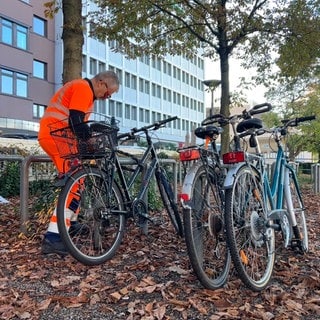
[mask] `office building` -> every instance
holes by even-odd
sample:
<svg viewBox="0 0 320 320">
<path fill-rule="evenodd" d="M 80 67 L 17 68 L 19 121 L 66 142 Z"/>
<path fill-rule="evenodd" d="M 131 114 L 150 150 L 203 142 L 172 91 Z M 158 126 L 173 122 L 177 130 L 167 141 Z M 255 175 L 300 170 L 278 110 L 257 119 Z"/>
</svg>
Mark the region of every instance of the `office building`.
<svg viewBox="0 0 320 320">
<path fill-rule="evenodd" d="M 90 27 L 84 17 L 85 42 L 83 48 L 83 59 L 82 76 L 90 78 L 99 71 L 109 69 L 113 70 L 119 75 L 121 82 L 120 90 L 108 101 L 96 101 L 95 111 L 109 115 L 114 115 L 120 122 L 120 130 L 124 131 L 131 128 L 146 125 L 163 118 L 176 115 L 180 119 L 157 132 L 158 138 L 164 141 L 179 143 L 184 143 L 186 134 L 203 120 L 205 114 L 204 99 L 204 62 L 202 56 L 195 54 L 191 59 L 181 56 L 168 56 L 164 59 L 160 59 L 154 56 L 145 56 L 131 60 L 113 50 L 117 45 L 116 41 L 102 42 L 93 37 L 89 37 Z M 44 15 L 43 2 L 35 0 L 13 0 L 5 6 L 0 6 L 0 130 L 4 133 L 36 134 L 38 130 L 38 123 L 52 94 L 61 86 L 62 80 L 63 44 L 61 39 L 62 29 L 62 11 L 58 12 L 54 19 L 47 19 Z M 95 7 L 90 1 L 84 1 L 83 16 Z"/>
</svg>

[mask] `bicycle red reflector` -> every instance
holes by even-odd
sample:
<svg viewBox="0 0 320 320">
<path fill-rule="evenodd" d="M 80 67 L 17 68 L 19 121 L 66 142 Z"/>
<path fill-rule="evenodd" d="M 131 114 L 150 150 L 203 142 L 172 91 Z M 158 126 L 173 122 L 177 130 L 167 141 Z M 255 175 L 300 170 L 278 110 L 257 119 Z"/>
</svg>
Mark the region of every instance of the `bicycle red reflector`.
<svg viewBox="0 0 320 320">
<path fill-rule="evenodd" d="M 180 195 L 179 193 L 179 199 L 184 201 L 188 201 L 189 200 L 189 196 L 190 195 L 181 193 Z"/>
<path fill-rule="evenodd" d="M 179 155 L 180 161 L 189 161 L 196 160 L 200 158 L 200 154 L 198 149 L 187 149 L 185 150 L 179 150 Z"/>
<path fill-rule="evenodd" d="M 242 151 L 233 151 L 235 152 L 231 152 L 224 154 L 223 155 L 223 163 L 226 164 L 232 164 L 242 162 L 246 161 L 245 160 L 245 153 Z"/>
</svg>

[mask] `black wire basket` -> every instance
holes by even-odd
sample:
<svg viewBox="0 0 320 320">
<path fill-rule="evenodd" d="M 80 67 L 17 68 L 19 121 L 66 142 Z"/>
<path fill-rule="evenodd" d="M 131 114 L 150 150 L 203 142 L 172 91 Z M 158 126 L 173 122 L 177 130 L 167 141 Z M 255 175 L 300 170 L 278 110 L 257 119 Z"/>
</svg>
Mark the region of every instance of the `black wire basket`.
<svg viewBox="0 0 320 320">
<path fill-rule="evenodd" d="M 90 120 L 75 126 L 66 126 L 68 119 L 61 120 L 49 125 L 51 135 L 55 142 L 61 158 L 67 159 L 76 157 L 89 159 L 91 158 L 104 157 L 117 143 L 117 133 L 119 129 L 118 126 L 119 121 L 113 117 L 109 117 L 101 114 L 92 113 L 90 116 Z M 90 135 L 85 139 L 79 137 L 79 133 L 85 124 Z"/>
</svg>

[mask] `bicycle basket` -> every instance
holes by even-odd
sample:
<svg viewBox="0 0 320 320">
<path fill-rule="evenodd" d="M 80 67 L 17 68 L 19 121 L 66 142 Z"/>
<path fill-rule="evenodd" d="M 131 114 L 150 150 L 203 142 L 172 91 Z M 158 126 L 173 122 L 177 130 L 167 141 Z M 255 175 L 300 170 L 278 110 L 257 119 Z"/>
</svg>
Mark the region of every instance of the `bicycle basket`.
<svg viewBox="0 0 320 320">
<path fill-rule="evenodd" d="M 86 139 L 86 140 L 78 138 L 75 134 L 78 130 L 76 126 L 64 126 L 68 123 L 68 119 L 61 120 L 49 125 L 51 135 L 58 149 L 61 158 L 71 158 L 75 157 L 84 158 L 96 158 L 105 156 L 107 152 L 115 146 L 117 142 L 116 139 L 118 128 L 117 123 L 120 122 L 112 118 L 98 114 L 93 114 L 90 118 L 94 120 L 89 120 L 79 125 L 83 126 L 84 124 L 89 127 L 90 134 L 90 138 Z"/>
</svg>

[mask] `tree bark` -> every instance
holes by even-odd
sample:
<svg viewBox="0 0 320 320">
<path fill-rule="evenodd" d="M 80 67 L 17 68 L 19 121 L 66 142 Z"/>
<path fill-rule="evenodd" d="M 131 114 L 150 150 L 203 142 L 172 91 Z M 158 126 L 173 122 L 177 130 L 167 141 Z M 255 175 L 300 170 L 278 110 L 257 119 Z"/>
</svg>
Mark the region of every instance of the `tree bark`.
<svg viewBox="0 0 320 320">
<path fill-rule="evenodd" d="M 63 0 L 62 4 L 63 6 L 63 30 L 62 34 L 63 44 L 63 72 L 62 77 L 63 83 L 67 82 L 74 79 L 81 78 L 82 66 L 82 48 L 84 41 L 83 29 L 82 22 L 82 0 Z"/>
</svg>

